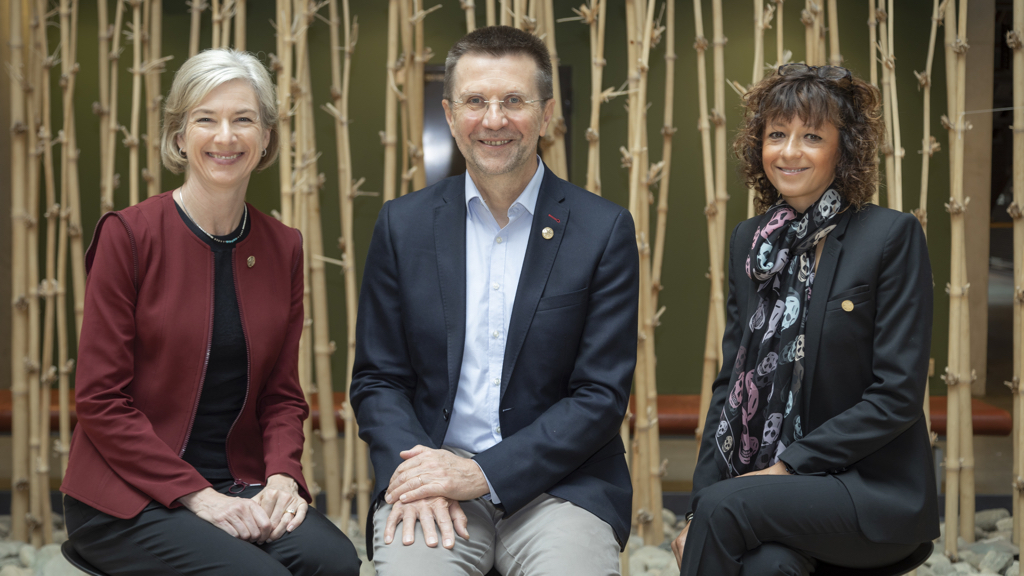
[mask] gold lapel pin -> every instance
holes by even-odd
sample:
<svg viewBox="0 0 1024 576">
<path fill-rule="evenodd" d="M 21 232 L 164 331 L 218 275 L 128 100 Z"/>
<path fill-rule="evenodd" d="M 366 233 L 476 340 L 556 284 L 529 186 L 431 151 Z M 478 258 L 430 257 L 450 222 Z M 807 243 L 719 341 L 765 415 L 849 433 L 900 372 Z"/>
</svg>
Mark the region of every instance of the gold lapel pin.
<svg viewBox="0 0 1024 576">
<path fill-rule="evenodd" d="M 854 304 L 849 300 L 844 300 L 841 305 L 844 311 L 851 312 L 854 308 Z"/>
<path fill-rule="evenodd" d="M 552 239 L 554 235 L 554 230 L 550 227 L 544 227 L 541 233 L 543 238 L 547 240 L 548 240 Z"/>
<path fill-rule="evenodd" d="M 247 259 L 247 266 L 250 268 L 254 267 L 255 263 L 255 257 L 250 255 Z"/>
</svg>

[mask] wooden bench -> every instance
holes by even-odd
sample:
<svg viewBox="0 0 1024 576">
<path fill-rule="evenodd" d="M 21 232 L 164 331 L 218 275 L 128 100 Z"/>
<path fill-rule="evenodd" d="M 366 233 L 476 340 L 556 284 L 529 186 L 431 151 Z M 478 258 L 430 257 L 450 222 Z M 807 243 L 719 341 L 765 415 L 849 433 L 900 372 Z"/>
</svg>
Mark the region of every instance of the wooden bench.
<svg viewBox="0 0 1024 576">
<path fill-rule="evenodd" d="M 683 395 L 667 394 L 658 396 L 658 416 L 661 435 L 694 435 L 698 420 L 699 402 L 699 395 Z M 976 398 L 972 398 L 974 434 L 978 435 L 1001 436 L 1009 435 L 1012 430 L 1012 417 L 1010 413 Z M 930 405 L 933 430 L 941 436 L 946 433 L 946 397 L 932 396 L 930 400 Z M 10 433 L 12 408 L 10 390 L 0 390 L 0 433 Z M 57 390 L 51 390 L 50 409 L 50 420 L 51 430 L 58 430 L 59 413 Z M 333 399 L 335 418 L 339 431 L 343 430 L 343 422 L 339 412 L 345 395 L 341 392 L 335 392 Z M 320 413 L 315 393 L 311 403 L 311 415 L 314 427 L 319 427 Z M 73 395 L 70 401 L 72 427 L 77 422 Z M 635 412 L 635 398 L 631 398 L 630 410 Z"/>
</svg>

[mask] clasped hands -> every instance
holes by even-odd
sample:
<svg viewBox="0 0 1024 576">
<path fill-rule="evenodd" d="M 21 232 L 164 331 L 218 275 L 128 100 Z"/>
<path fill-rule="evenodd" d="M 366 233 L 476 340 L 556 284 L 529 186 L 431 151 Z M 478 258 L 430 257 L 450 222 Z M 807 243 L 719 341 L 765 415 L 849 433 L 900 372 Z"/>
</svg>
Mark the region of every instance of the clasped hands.
<svg viewBox="0 0 1024 576">
<path fill-rule="evenodd" d="M 183 496 L 178 499 L 183 505 L 198 516 L 237 538 L 258 544 L 275 541 L 288 532 L 293 532 L 304 520 L 309 506 L 299 494 L 298 485 L 289 475 L 275 474 L 268 478 L 266 486 L 252 499 L 224 495 L 209 487 Z"/>
<path fill-rule="evenodd" d="M 398 523 L 402 522 L 402 543 L 410 546 L 415 540 L 415 527 L 417 520 L 421 524 L 427 546 L 436 547 L 438 543 L 437 528 L 440 529 L 443 547 L 450 549 L 454 546 L 454 534 L 469 540 L 468 520 L 459 502 L 474 499 L 488 493 L 487 481 L 478 465 L 472 460 L 442 449 L 433 449 L 418 445 L 409 450 L 402 451 L 400 455 L 405 461 L 395 470 L 385 494 L 385 501 L 393 506 L 387 520 L 384 535 L 385 544 L 392 544 Z"/>
</svg>

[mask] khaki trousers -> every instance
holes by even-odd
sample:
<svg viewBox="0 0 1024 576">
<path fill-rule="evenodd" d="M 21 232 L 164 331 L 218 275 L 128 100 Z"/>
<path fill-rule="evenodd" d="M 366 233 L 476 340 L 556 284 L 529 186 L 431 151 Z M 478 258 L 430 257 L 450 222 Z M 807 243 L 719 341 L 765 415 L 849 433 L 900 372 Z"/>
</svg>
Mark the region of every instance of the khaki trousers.
<svg viewBox="0 0 1024 576">
<path fill-rule="evenodd" d="M 400 522 L 391 545 L 384 545 L 384 530 L 392 505 L 384 504 L 374 513 L 373 558 L 378 576 L 466 575 L 471 576 L 484 576 L 494 567 L 504 576 L 619 576 L 619 546 L 610 526 L 589 512 L 567 501 L 543 493 L 509 518 L 503 518 L 503 512 L 486 499 L 481 498 L 460 503 L 468 518 L 469 541 L 456 536 L 453 550 L 445 549 L 439 544 L 433 549 L 426 545 L 421 526 L 417 523 L 414 544 L 403 546 Z"/>
</svg>

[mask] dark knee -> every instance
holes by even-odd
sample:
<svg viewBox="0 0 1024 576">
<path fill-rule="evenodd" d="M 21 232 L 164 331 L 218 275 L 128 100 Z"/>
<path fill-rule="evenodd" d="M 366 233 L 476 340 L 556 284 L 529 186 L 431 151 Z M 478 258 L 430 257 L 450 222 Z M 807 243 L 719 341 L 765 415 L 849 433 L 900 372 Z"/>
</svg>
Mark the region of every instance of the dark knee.
<svg viewBox="0 0 1024 576">
<path fill-rule="evenodd" d="M 812 560 L 795 550 L 780 544 L 772 543 L 766 543 L 747 552 L 741 559 L 742 568 L 739 576 L 765 576 L 769 575 L 788 576 L 808 576 L 813 568 Z"/>
</svg>

